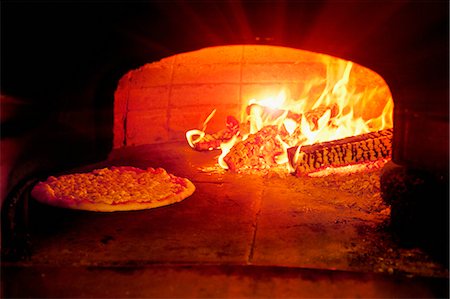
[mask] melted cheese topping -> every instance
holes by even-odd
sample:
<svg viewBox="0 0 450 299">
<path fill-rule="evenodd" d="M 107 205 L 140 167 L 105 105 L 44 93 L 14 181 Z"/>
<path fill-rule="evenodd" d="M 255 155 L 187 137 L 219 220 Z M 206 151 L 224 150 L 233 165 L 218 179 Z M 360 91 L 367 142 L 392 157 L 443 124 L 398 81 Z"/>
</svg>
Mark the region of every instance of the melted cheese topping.
<svg viewBox="0 0 450 299">
<path fill-rule="evenodd" d="M 144 170 L 131 167 L 114 167 L 110 169 L 108 168 L 99 169 L 89 173 L 82 173 L 65 175 L 58 177 L 49 177 L 45 184 L 47 184 L 46 191 L 59 199 L 79 202 L 82 201 L 111 204 L 118 204 L 127 202 L 131 200 L 138 203 L 158 201 L 182 191 L 185 185 L 183 179 L 174 176 L 161 169 L 155 169 L 151 168 Z"/>
</svg>

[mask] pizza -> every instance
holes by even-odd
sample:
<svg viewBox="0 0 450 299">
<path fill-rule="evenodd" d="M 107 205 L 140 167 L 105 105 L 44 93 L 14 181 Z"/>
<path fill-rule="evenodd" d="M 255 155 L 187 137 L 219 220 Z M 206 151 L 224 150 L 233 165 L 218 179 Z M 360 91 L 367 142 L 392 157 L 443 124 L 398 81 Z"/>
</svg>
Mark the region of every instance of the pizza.
<svg viewBox="0 0 450 299">
<path fill-rule="evenodd" d="M 39 182 L 33 187 L 31 194 L 37 201 L 53 206 L 72 209 L 105 212 L 138 210 L 154 208 L 179 202 L 188 197 L 196 190 L 192 182 L 185 178 L 178 177 L 161 168 L 151 168 L 143 169 L 127 166 L 97 169 L 87 173 L 79 173 L 63 175 L 57 177 L 51 176 L 45 181 Z"/>
</svg>

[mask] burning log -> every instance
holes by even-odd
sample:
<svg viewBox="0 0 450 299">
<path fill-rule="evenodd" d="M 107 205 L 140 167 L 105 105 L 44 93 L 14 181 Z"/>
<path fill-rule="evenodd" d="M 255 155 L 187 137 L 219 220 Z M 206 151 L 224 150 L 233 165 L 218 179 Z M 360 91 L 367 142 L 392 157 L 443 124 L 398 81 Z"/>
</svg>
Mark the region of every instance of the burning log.
<svg viewBox="0 0 450 299">
<path fill-rule="evenodd" d="M 302 146 L 297 155 L 298 147 L 293 147 L 288 150 L 289 161 L 295 170 L 295 174 L 298 176 L 322 169 L 331 166 L 343 166 L 365 162 L 374 161 L 381 159 L 390 157 L 392 150 L 392 142 L 391 144 L 393 129 L 387 129 L 379 131 L 327 142 L 311 145 Z"/>
<path fill-rule="evenodd" d="M 232 115 L 227 117 L 226 129 L 221 130 L 212 134 L 209 134 L 199 130 L 192 130 L 193 133 L 187 138 L 191 140 L 190 143 L 195 150 L 204 151 L 219 149 L 221 144 L 230 140 L 234 136 L 238 134 L 245 135 L 249 128 L 249 123 L 239 123 Z M 329 109 L 333 118 L 337 113 L 337 105 L 333 105 L 329 107 L 321 106 L 305 113 L 304 115 L 295 113 L 288 110 L 266 107 L 255 103 L 247 106 L 247 114 L 250 115 L 253 108 L 258 108 L 262 111 L 263 115 L 270 115 L 273 121 L 283 115 L 287 118 L 299 123 L 301 122 L 302 117 L 305 117 L 311 125 L 313 129 L 317 128 L 319 118 Z M 301 131 L 299 126 L 293 134 L 289 134 L 286 130 L 281 129 L 279 133 L 284 142 L 290 144 L 289 140 L 301 140 Z M 194 136 L 198 136 L 199 137 L 195 140 Z"/>
<path fill-rule="evenodd" d="M 339 109 L 337 104 L 334 104 L 330 106 L 325 106 L 321 105 L 314 109 L 305 113 L 305 116 L 309 123 L 313 125 L 311 129 L 316 130 L 318 127 L 318 123 L 320 118 L 329 110 L 330 110 L 330 119 L 334 118 L 337 115 L 339 111 L 338 112 Z"/>
<path fill-rule="evenodd" d="M 227 129 L 223 129 L 223 130 L 217 132 L 213 134 L 205 134 L 203 138 L 198 142 L 194 144 L 194 149 L 200 151 L 206 151 L 215 149 L 219 149 L 221 143 L 230 139 L 236 134 Z"/>
<path fill-rule="evenodd" d="M 283 153 L 283 147 L 279 139 L 277 138 L 278 130 L 276 126 L 266 126 L 254 134 L 249 135 L 246 140 L 238 142 L 233 146 L 228 154 L 223 159 L 228 166 L 230 170 L 235 171 L 246 169 L 265 169 L 277 165 L 276 161 L 276 157 Z"/>
<path fill-rule="evenodd" d="M 240 126 L 238 121 L 232 116 L 227 117 L 226 129 L 224 129 L 212 134 L 205 134 L 199 141 L 193 142 L 193 148 L 199 151 L 206 151 L 215 149 L 219 149 L 222 142 L 226 142 L 239 133 Z"/>
</svg>

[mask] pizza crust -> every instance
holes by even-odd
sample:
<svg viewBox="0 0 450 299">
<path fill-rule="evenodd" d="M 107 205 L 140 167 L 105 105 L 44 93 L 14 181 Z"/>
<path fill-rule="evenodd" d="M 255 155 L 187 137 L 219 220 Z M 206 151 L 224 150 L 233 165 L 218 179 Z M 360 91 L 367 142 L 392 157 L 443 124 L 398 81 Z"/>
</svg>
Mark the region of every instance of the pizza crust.
<svg viewBox="0 0 450 299">
<path fill-rule="evenodd" d="M 180 178 L 166 172 L 162 168 L 157 169 L 149 168 L 146 170 L 126 166 L 128 167 L 114 167 L 110 169 L 95 170 L 90 173 L 76 174 L 72 174 L 69 180 L 67 176 L 55 177 L 50 177 L 44 182 L 39 182 L 32 190 L 31 194 L 38 202 L 57 207 L 71 209 L 102 212 L 127 211 L 149 209 L 169 205 L 183 200 L 193 194 L 195 187 L 193 183 L 185 178 Z M 139 174 L 150 172 L 155 175 L 155 181 L 148 185 L 148 192 L 155 198 L 143 198 L 128 194 L 118 202 L 109 202 L 104 200 L 96 194 L 96 200 L 93 200 L 88 192 L 84 198 L 78 198 L 72 195 L 68 196 L 67 193 L 63 196 L 59 189 L 74 187 L 74 186 L 61 186 L 61 183 L 73 183 L 73 177 L 77 178 L 79 183 L 80 178 L 84 178 L 87 183 L 92 183 L 92 176 L 89 181 L 86 178 L 89 174 L 102 172 L 114 171 L 135 172 Z M 159 194 L 153 194 L 155 185 L 160 185 L 165 184 L 165 188 L 170 190 L 169 195 L 160 197 Z M 119 189 L 120 183 L 108 182 L 115 191 L 124 191 Z M 76 190 L 83 193 L 82 187 L 77 188 L 75 185 Z"/>
</svg>

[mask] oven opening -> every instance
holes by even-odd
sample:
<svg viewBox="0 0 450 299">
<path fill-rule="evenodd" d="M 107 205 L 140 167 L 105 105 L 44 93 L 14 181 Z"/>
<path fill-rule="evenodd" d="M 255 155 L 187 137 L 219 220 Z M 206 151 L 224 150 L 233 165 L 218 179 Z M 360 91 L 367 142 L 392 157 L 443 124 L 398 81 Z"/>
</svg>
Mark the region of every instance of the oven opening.
<svg viewBox="0 0 450 299">
<path fill-rule="evenodd" d="M 133 145 L 181 139 L 181 131 L 195 127 L 185 133 L 188 145 L 199 151 L 219 151 L 217 162 L 219 167 L 239 172 L 251 170 L 264 172 L 270 169 L 300 175 L 316 173 L 328 173 L 337 167 L 341 171 L 351 171 L 365 167 L 380 165 L 391 156 L 393 100 L 388 86 L 381 76 L 367 68 L 352 62 L 326 55 L 296 49 L 263 45 L 234 45 L 208 48 L 172 56 L 130 72 L 122 80 L 116 92 L 115 113 L 115 145 Z"/>
</svg>

